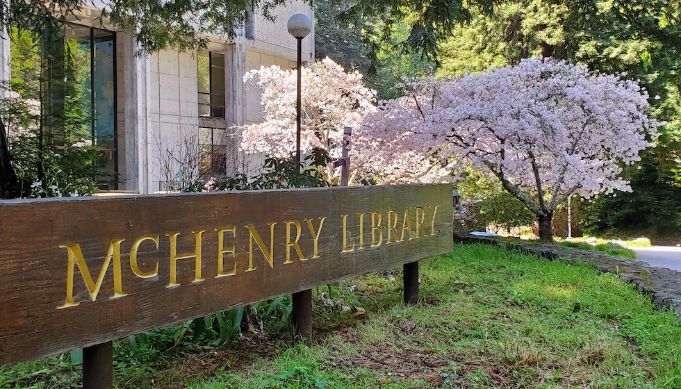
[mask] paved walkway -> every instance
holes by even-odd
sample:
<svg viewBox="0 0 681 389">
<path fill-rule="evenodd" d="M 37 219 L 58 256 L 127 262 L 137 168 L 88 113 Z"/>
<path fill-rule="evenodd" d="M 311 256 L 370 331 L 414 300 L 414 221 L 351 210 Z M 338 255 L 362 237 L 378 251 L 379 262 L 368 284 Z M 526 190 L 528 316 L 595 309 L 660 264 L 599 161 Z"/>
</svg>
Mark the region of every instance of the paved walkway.
<svg viewBox="0 0 681 389">
<path fill-rule="evenodd" d="M 633 248 L 637 255 L 637 259 L 655 267 L 665 268 L 678 271 L 681 271 L 681 247 L 665 246 L 655 246 L 649 247 Z"/>
</svg>

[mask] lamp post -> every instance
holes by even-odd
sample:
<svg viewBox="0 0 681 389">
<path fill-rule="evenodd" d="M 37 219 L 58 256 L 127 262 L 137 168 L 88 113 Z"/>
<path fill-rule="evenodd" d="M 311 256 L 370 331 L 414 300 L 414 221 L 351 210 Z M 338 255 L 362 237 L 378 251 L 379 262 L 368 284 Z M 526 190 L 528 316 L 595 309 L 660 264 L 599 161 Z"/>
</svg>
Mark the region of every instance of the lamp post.
<svg viewBox="0 0 681 389">
<path fill-rule="evenodd" d="M 572 228 L 571 223 L 572 225 L 571 210 L 571 195 L 569 195 L 567 201 L 567 208 L 567 239 L 572 239 Z"/>
<path fill-rule="evenodd" d="M 289 34 L 293 36 L 297 42 L 297 89 L 296 112 L 296 160 L 299 167 L 301 162 L 301 88 L 302 66 L 302 39 L 308 35 L 312 29 L 312 22 L 305 14 L 295 14 L 288 19 L 287 27 Z"/>
<path fill-rule="evenodd" d="M 287 26 L 288 32 L 297 40 L 297 90 L 296 113 L 296 159 L 299 170 L 301 166 L 301 88 L 302 66 L 302 39 L 306 37 L 312 29 L 312 22 L 305 14 L 294 14 L 288 21 Z M 292 294 L 292 316 L 295 334 L 297 338 L 302 338 L 302 340 L 309 343 L 312 335 L 312 289 L 306 289 Z"/>
</svg>

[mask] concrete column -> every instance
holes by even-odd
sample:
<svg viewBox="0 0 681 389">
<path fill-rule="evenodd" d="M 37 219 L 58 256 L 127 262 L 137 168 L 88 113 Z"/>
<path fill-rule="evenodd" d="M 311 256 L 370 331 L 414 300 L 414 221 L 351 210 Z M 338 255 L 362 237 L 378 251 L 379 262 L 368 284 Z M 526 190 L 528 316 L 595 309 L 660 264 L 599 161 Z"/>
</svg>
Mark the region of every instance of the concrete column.
<svg viewBox="0 0 681 389">
<path fill-rule="evenodd" d="M 150 110 L 151 92 L 151 66 L 149 56 L 135 56 L 137 45 L 133 37 L 126 33 L 125 38 L 123 62 L 124 66 L 124 85 L 125 139 L 126 161 L 125 165 L 126 189 L 135 190 L 142 194 L 153 192 L 149 174 L 149 161 L 151 134 L 151 114 Z"/>
<path fill-rule="evenodd" d="M 246 51 L 244 45 L 238 38 L 236 42 L 230 45 L 225 56 L 226 104 L 226 123 L 229 131 L 235 131 L 235 126 L 237 134 L 227 143 L 227 175 L 233 175 L 239 172 L 240 162 L 240 136 L 241 128 L 244 124 L 245 112 L 245 94 L 243 78 L 245 74 L 245 55 Z"/>
</svg>

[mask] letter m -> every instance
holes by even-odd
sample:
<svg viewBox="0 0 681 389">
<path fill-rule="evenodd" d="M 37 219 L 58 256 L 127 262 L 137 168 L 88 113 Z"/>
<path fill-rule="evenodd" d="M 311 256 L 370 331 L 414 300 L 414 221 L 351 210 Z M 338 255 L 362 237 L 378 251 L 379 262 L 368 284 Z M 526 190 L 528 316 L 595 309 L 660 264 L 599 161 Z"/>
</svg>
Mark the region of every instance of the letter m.
<svg viewBox="0 0 681 389">
<path fill-rule="evenodd" d="M 61 309 L 79 305 L 79 302 L 75 302 L 73 296 L 75 267 L 77 266 L 88 290 L 91 301 L 95 301 L 101 288 L 102 284 L 110 263 L 113 261 L 114 294 L 111 298 L 116 298 L 126 296 L 122 289 L 121 264 L 120 256 L 121 250 L 121 243 L 124 239 L 111 240 L 108 251 L 99 273 L 96 281 L 93 279 L 82 252 L 80 245 L 76 243 L 58 246 L 67 250 L 67 268 L 66 291 L 66 298 L 64 304 L 56 308 Z"/>
</svg>

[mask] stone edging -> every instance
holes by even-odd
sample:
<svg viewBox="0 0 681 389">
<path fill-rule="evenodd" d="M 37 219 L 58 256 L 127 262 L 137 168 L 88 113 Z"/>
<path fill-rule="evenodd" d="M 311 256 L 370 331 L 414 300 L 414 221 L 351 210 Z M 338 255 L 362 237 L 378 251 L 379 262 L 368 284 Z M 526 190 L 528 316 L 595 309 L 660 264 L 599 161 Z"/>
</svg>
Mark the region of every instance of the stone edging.
<svg viewBox="0 0 681 389">
<path fill-rule="evenodd" d="M 528 245 L 500 241 L 490 238 L 463 236 L 455 236 L 454 240 L 463 243 L 480 243 L 496 245 L 503 248 L 540 256 L 552 260 L 558 260 L 569 263 L 588 263 L 594 266 L 601 272 L 606 272 L 615 274 L 625 281 L 635 284 L 638 290 L 650 295 L 655 305 L 660 307 L 673 309 L 681 321 L 681 272 L 679 272 L 664 268 L 653 267 L 644 262 L 636 260 L 624 260 L 607 254 L 594 251 L 583 250 L 547 244 L 538 244 Z"/>
</svg>

